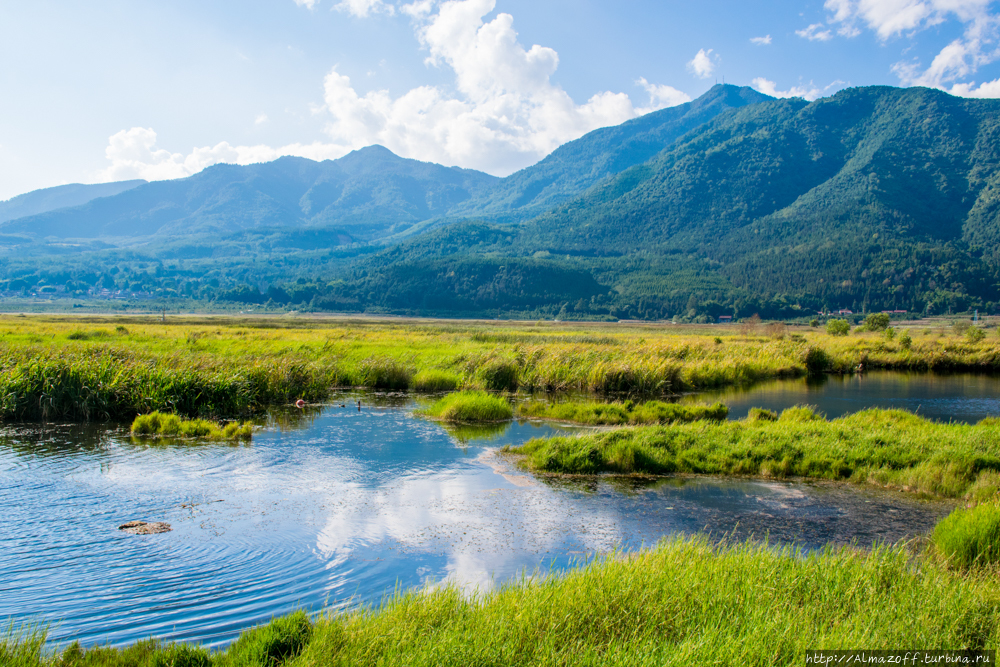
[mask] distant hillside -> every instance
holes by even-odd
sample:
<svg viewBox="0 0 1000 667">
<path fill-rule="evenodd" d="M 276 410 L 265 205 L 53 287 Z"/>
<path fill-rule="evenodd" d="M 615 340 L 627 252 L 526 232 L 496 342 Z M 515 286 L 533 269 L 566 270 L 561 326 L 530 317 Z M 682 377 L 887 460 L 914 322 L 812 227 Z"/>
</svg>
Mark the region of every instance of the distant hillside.
<svg viewBox="0 0 1000 667">
<path fill-rule="evenodd" d="M 451 217 L 482 217 L 506 221 L 528 219 L 578 195 L 603 179 L 648 160 L 687 133 L 727 110 L 774 99 L 749 88 L 717 84 L 695 101 L 650 113 L 616 126 L 598 129 L 562 146 L 538 163 L 503 179 L 477 197 L 462 203 L 450 212 Z"/>
<path fill-rule="evenodd" d="M 80 184 L 72 184 L 37 190 L 17 196 L 5 201 L 0 201 L 0 223 L 59 209 L 78 206 L 98 198 L 112 196 L 146 183 L 143 179 L 118 182 L 88 185 Z"/>
<path fill-rule="evenodd" d="M 76 239 L 103 238 L 128 240 L 210 234 L 264 227 L 334 227 L 348 240 L 367 240 L 397 232 L 417 222 L 440 215 L 497 181 L 495 177 L 479 172 L 401 158 L 377 145 L 353 152 L 338 160 L 319 162 L 288 156 L 269 163 L 244 166 L 218 164 L 186 179 L 147 183 L 114 197 L 92 201 L 82 206 L 18 219 L 0 225 L 0 233 Z"/>
</svg>

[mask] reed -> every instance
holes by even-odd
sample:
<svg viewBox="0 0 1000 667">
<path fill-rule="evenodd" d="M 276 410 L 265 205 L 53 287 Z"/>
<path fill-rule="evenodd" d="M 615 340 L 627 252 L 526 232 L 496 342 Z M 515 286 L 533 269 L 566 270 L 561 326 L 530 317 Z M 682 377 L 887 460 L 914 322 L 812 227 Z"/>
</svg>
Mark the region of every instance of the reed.
<svg viewBox="0 0 1000 667">
<path fill-rule="evenodd" d="M 703 536 L 670 538 L 648 551 L 603 556 L 562 575 L 526 578 L 474 597 L 451 585 L 398 593 L 375 606 L 321 616 L 311 627 L 301 614 L 247 632 L 226 650 L 210 654 L 200 648 L 144 642 L 122 649 L 69 647 L 62 655 L 36 656 L 29 644 L 8 643 L 10 655 L 27 657 L 17 667 L 107 667 L 258 665 L 296 667 L 374 666 L 527 665 L 804 664 L 809 649 L 894 649 L 917 646 L 952 649 L 995 649 L 1000 641 L 1000 594 L 992 578 L 954 571 L 932 558 L 917 558 L 903 546 L 880 546 L 868 551 L 844 547 L 805 554 L 755 543 L 717 544 Z M 266 647 L 285 646 L 282 652 L 268 653 Z"/>
<path fill-rule="evenodd" d="M 913 328 L 908 342 L 873 331 L 836 336 L 805 328 L 775 338 L 724 327 L 695 328 L 578 324 L 411 322 L 367 320 L 187 319 L 165 324 L 149 318 L 0 317 L 0 420 L 128 420 L 138 413 L 160 410 L 190 416 L 237 417 L 262 413 L 267 407 L 300 399 L 320 403 L 337 387 L 438 391 L 454 388 L 494 390 L 576 390 L 644 396 L 749 384 L 763 380 L 819 373 L 852 373 L 859 369 L 1000 371 L 1000 338 L 990 335 L 976 342 L 949 329 L 928 337 Z"/>
<path fill-rule="evenodd" d="M 614 473 L 743 475 L 770 478 L 800 477 L 868 483 L 944 497 L 987 497 L 996 492 L 1000 462 L 1000 426 L 989 420 L 976 425 L 934 423 L 905 411 L 872 409 L 828 421 L 804 407 L 788 409 L 775 419 L 764 410 L 742 421 L 677 423 L 670 426 L 637 427 L 570 437 L 535 439 L 506 451 L 523 456 L 521 464 L 534 471 L 577 474 Z"/>
<path fill-rule="evenodd" d="M 960 508 L 939 522 L 933 533 L 933 542 L 950 564 L 961 568 L 982 567 L 994 567 L 1000 563 L 1000 506 L 994 501 L 969 508 Z"/>
<path fill-rule="evenodd" d="M 482 391 L 463 391 L 446 395 L 427 408 L 417 412 L 426 416 L 450 422 L 476 423 L 505 421 L 511 419 L 513 415 L 513 411 L 509 403 L 501 397 Z"/>
</svg>

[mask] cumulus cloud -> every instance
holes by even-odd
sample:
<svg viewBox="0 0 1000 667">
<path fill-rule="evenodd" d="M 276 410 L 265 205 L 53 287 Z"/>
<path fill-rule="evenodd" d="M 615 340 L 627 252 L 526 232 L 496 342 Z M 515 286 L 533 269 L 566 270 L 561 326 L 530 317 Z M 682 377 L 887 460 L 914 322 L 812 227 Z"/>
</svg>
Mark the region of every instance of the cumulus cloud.
<svg viewBox="0 0 1000 667">
<path fill-rule="evenodd" d="M 948 91 L 953 95 L 964 97 L 981 98 L 1000 98 L 1000 78 L 992 81 L 983 83 L 976 88 L 974 82 L 956 84 Z"/>
<path fill-rule="evenodd" d="M 401 156 L 478 169 L 503 176 L 538 161 L 560 145 L 598 127 L 617 124 L 641 114 L 690 100 L 686 94 L 669 86 L 638 80 L 650 97 L 649 106 L 636 106 L 626 93 L 599 92 L 580 105 L 550 79 L 560 63 L 556 51 L 536 44 L 527 49 L 518 41 L 511 14 L 499 13 L 490 22 L 483 19 L 494 10 L 496 0 L 453 0 L 439 4 L 423 0 L 399 8 L 413 19 L 416 34 L 430 66 L 449 69 L 454 75 L 454 86 L 419 86 L 396 97 L 383 89 L 360 93 L 347 75 L 333 67 L 323 81 L 323 103 L 313 110 L 326 119 L 324 143 L 296 144 L 279 148 L 220 145 L 192 150 L 187 156 L 155 148 L 156 133 L 139 127 L 112 136 L 107 156 L 113 163 L 106 173 L 107 178 L 140 176 L 149 180 L 187 175 L 215 161 L 247 163 L 289 154 L 317 158 L 334 158 L 370 144 L 381 144 Z M 708 52 L 702 52 L 713 68 Z"/>
<path fill-rule="evenodd" d="M 374 13 L 384 13 L 390 15 L 395 14 L 395 7 L 380 0 L 343 0 L 334 7 L 339 11 L 348 13 L 354 16 L 362 18 L 366 17 Z"/>
<path fill-rule="evenodd" d="M 824 29 L 825 25 L 820 23 L 810 25 L 804 29 L 795 31 L 795 34 L 810 41 L 828 41 L 832 39 L 833 35 L 829 29 Z"/>
<path fill-rule="evenodd" d="M 855 36 L 864 28 L 872 30 L 882 42 L 903 35 L 911 35 L 954 19 L 964 26 L 963 35 L 942 48 L 930 65 L 925 68 L 919 61 L 899 62 L 892 69 L 903 85 L 921 85 L 948 90 L 948 84 L 959 91 L 966 85 L 971 91 L 972 83 L 954 83 L 959 79 L 970 76 L 981 66 L 995 61 L 1000 55 L 997 45 L 1000 20 L 991 10 L 992 0 L 826 0 L 824 7 L 831 12 L 830 22 L 839 25 L 838 33 L 847 36 Z"/>
<path fill-rule="evenodd" d="M 712 57 L 713 49 L 700 49 L 693 59 L 687 63 L 687 67 L 692 73 L 701 78 L 709 78 L 715 70 L 718 58 L 718 55 Z"/>
<path fill-rule="evenodd" d="M 762 77 L 757 77 L 752 80 L 752 86 L 760 92 L 773 97 L 780 98 L 788 98 L 797 97 L 812 101 L 819 98 L 823 91 L 810 84 L 811 87 L 801 87 L 793 86 L 789 90 L 783 91 L 778 90 L 775 82 Z"/>
<path fill-rule="evenodd" d="M 303 6 L 311 10 L 318 2 L 318 0 L 294 0 L 295 4 L 299 6 Z"/>
<path fill-rule="evenodd" d="M 668 85 L 656 85 L 650 83 L 643 77 L 636 81 L 636 84 L 641 86 L 646 90 L 650 97 L 649 107 L 637 109 L 637 113 L 646 113 L 657 109 L 675 106 L 691 101 L 691 97 L 687 94 Z"/>
<path fill-rule="evenodd" d="M 772 42 L 772 38 L 769 34 L 762 37 L 754 37 L 749 40 L 756 45 L 770 45 Z"/>
</svg>

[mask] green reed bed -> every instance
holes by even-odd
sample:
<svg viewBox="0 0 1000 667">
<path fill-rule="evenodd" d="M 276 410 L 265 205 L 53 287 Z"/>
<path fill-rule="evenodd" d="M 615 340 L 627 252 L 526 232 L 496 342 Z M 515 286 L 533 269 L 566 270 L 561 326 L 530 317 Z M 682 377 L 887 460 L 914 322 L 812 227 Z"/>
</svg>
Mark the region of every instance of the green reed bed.
<svg viewBox="0 0 1000 667">
<path fill-rule="evenodd" d="M 481 391 L 463 391 L 446 395 L 425 409 L 418 411 L 419 414 L 449 422 L 464 422 L 468 423 L 485 422 L 497 422 L 509 420 L 513 417 L 513 411 L 510 405 L 504 398 Z"/>
<path fill-rule="evenodd" d="M 523 455 L 522 464 L 534 471 L 572 474 L 619 473 L 739 475 L 782 478 L 792 476 L 869 483 L 947 497 L 989 498 L 1000 489 L 1000 426 L 990 419 L 976 425 L 934 423 L 905 411 L 873 409 L 827 421 L 805 407 L 787 409 L 781 416 L 758 414 L 746 420 L 726 422 L 704 421 L 661 426 L 628 428 L 572 437 L 537 439 L 506 451 Z"/>
<path fill-rule="evenodd" d="M 222 426 L 204 419 L 186 419 L 174 414 L 162 413 L 157 411 L 149 414 L 137 416 L 131 426 L 131 433 L 135 436 L 149 438 L 163 437 L 170 438 L 194 438 L 204 440 L 231 441 L 248 441 L 252 439 L 253 426 L 248 423 L 231 422 Z"/>
<path fill-rule="evenodd" d="M 517 413 L 520 417 L 565 421 L 589 425 L 665 424 L 677 422 L 688 422 L 708 419 L 715 420 L 724 420 L 728 415 L 728 407 L 720 403 L 709 405 L 667 403 L 660 401 L 650 401 L 638 403 L 629 400 L 622 402 L 603 403 L 592 401 L 553 403 L 538 401 L 529 401 L 518 406 Z"/>
<path fill-rule="evenodd" d="M 706 536 L 670 538 L 648 551 L 603 557 L 559 576 L 513 582 L 485 595 L 470 597 L 452 586 L 397 594 L 376 607 L 323 616 L 311 625 L 300 613 L 247 632 L 225 651 L 213 653 L 197 648 L 142 642 L 130 648 L 82 650 L 76 645 L 53 657 L 39 654 L 31 641 L 1 643 L 9 663 L 18 667 L 145 667 L 152 664 L 191 667 L 261 665 L 271 667 L 528 665 L 776 665 L 803 664 L 808 649 L 897 649 L 904 647 L 959 649 L 995 648 L 1000 641 L 1000 592 L 989 574 L 955 572 L 931 556 L 916 559 L 905 547 L 879 547 L 869 551 L 843 548 L 807 555 L 750 543 L 713 545 Z"/>
<path fill-rule="evenodd" d="M 289 319 L 190 318 L 164 324 L 151 319 L 24 317 L 0 317 L 0 420 L 124 420 L 157 409 L 190 416 L 234 417 L 258 413 L 271 406 L 302 399 L 321 402 L 337 386 L 395 390 L 448 391 L 455 389 L 513 390 L 581 390 L 602 393 L 656 394 L 750 384 L 761 380 L 867 369 L 965 370 L 1000 371 L 1000 338 L 990 335 L 977 340 L 943 331 L 891 337 L 872 332 L 837 337 L 810 329 L 768 336 L 731 327 L 630 327 L 622 325 L 419 322 L 348 320 L 309 321 Z"/>
</svg>

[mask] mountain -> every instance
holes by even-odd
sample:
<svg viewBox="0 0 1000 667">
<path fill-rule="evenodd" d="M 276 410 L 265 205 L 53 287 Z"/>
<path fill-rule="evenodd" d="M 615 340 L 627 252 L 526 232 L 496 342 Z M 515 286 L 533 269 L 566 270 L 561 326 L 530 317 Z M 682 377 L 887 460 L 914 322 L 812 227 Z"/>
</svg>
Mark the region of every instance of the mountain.
<svg viewBox="0 0 1000 667">
<path fill-rule="evenodd" d="M 504 221 L 528 219 L 578 195 L 606 177 L 617 174 L 630 167 L 647 161 L 682 136 L 727 110 L 768 101 L 774 99 L 750 88 L 717 84 L 696 100 L 650 113 L 618 125 L 595 130 L 558 148 L 538 163 L 503 179 L 480 195 L 460 204 L 449 213 L 453 217 L 477 217 Z"/>
<path fill-rule="evenodd" d="M 71 184 L 42 189 L 17 196 L 5 201 L 0 201 L 0 223 L 59 209 L 78 206 L 99 198 L 113 196 L 146 183 L 143 179 L 89 185 L 81 184 Z"/>
<path fill-rule="evenodd" d="M 319 162 L 288 156 L 269 163 L 244 166 L 223 164 L 212 166 L 189 178 L 143 184 L 113 197 L 95 200 L 74 208 L 48 212 L 0 224 L 0 233 L 76 239 L 103 238 L 130 241 L 232 232 L 258 228 L 333 227 L 348 240 L 366 240 L 397 232 L 419 221 L 438 216 L 499 180 L 484 173 L 401 158 L 379 145 L 352 152 L 337 160 Z"/>
</svg>

